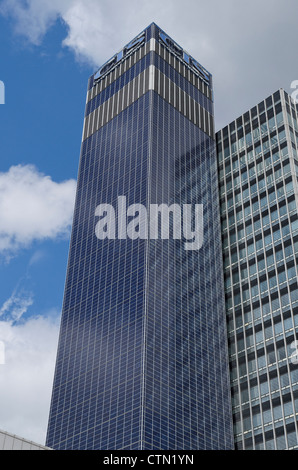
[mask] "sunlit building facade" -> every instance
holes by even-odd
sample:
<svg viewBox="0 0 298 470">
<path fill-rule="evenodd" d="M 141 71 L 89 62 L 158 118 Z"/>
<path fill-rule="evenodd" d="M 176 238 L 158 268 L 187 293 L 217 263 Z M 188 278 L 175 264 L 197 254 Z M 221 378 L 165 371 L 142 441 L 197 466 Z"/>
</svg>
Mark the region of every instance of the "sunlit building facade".
<svg viewBox="0 0 298 470">
<path fill-rule="evenodd" d="M 298 294 L 297 273 L 298 251 L 298 217 L 297 213 L 298 177 L 298 158 L 297 154 L 298 134 L 297 108 L 284 90 L 279 90 L 217 133 L 217 150 L 219 166 L 219 180 L 224 259 L 225 288 L 234 426 L 236 449 L 298 449 L 297 431 L 298 403 L 298 365 L 295 356 L 295 342 L 298 331 Z"/>
</svg>

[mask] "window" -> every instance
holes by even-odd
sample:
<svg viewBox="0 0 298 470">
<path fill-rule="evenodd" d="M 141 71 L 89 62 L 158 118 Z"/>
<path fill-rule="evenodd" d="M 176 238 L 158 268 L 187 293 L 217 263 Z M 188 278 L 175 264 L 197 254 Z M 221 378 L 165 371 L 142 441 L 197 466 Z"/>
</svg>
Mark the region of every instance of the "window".
<svg viewBox="0 0 298 470">
<path fill-rule="evenodd" d="M 251 393 L 251 398 L 252 400 L 259 397 L 259 391 L 258 386 L 253 386 L 255 387 L 252 387 L 250 391 Z M 297 403 L 298 405 L 298 400 Z"/>
<path fill-rule="evenodd" d="M 265 443 L 266 447 L 266 450 L 275 450 L 275 443 L 273 439 L 270 440 Z"/>
<path fill-rule="evenodd" d="M 256 265 L 255 263 L 249 266 L 250 277 L 251 276 L 253 275 L 256 274 L 256 268 L 257 270 Z"/>
<path fill-rule="evenodd" d="M 296 277 L 296 270 L 295 266 L 291 266 L 293 267 L 288 267 L 287 269 L 288 279 L 292 279 L 292 278 Z"/>
<path fill-rule="evenodd" d="M 277 209 L 275 210 L 271 213 L 271 221 L 273 222 L 278 219 L 278 213 Z"/>
<path fill-rule="evenodd" d="M 261 127 L 261 131 L 262 135 L 265 135 L 268 131 L 268 127 L 266 122 L 262 124 Z"/>
<path fill-rule="evenodd" d="M 253 415 L 253 426 L 254 428 L 262 425 L 262 422 L 260 413 L 256 413 L 258 414 Z"/>
<path fill-rule="evenodd" d="M 270 147 L 269 140 L 265 140 L 267 141 L 263 142 L 263 152 L 265 153 L 268 149 Z"/>
<path fill-rule="evenodd" d="M 284 327 L 285 331 L 289 330 L 289 329 L 293 328 L 292 318 L 290 317 L 285 320 L 284 321 Z"/>
<path fill-rule="evenodd" d="M 250 167 L 249 174 L 250 178 L 253 178 L 256 174 L 256 170 L 254 166 L 251 168 Z"/>
<path fill-rule="evenodd" d="M 287 402 L 289 403 L 284 403 L 283 408 L 284 406 L 284 413 L 285 417 L 288 416 L 292 415 L 293 413 L 293 409 L 292 402 Z"/>
<path fill-rule="evenodd" d="M 269 284 L 271 290 L 273 288 L 276 287 L 277 283 L 277 279 L 275 275 L 269 279 Z"/>
<path fill-rule="evenodd" d="M 244 419 L 243 422 L 243 431 L 245 432 L 251 429 L 251 421 L 250 417 L 248 417 Z"/>
<path fill-rule="evenodd" d="M 268 223 L 269 225 L 270 220 L 269 218 L 269 214 L 265 214 L 267 215 L 262 215 L 263 223 L 263 224 L 265 227 Z"/>
<path fill-rule="evenodd" d="M 253 135 L 254 141 L 257 141 L 259 139 L 260 135 L 260 130 L 258 126 L 257 128 L 253 130 Z"/>
<path fill-rule="evenodd" d="M 285 256 L 286 258 L 293 255 L 293 249 L 292 245 L 288 245 L 290 246 L 286 246 L 285 249 Z"/>
<path fill-rule="evenodd" d="M 267 246 L 272 243 L 272 238 L 271 234 L 269 234 L 265 236 L 264 240 L 265 246 Z"/>
<path fill-rule="evenodd" d="M 285 387 L 289 386 L 289 377 L 287 373 L 280 376 L 280 383 L 282 388 Z"/>
<path fill-rule="evenodd" d="M 263 419 L 264 425 L 268 424 L 272 422 L 272 417 L 271 410 L 265 410 L 267 411 L 263 411 Z"/>
<path fill-rule="evenodd" d="M 285 130 L 281 130 L 283 131 L 279 131 L 279 140 L 280 142 L 284 140 L 286 137 Z"/>
<path fill-rule="evenodd" d="M 297 445 L 297 437 L 296 432 L 291 432 L 290 434 L 289 432 L 287 436 L 288 440 L 288 446 L 289 448 L 293 447 Z"/>
<path fill-rule="evenodd" d="M 258 287 L 258 285 L 254 285 L 256 286 L 252 286 L 251 289 L 251 296 L 253 297 L 257 296 L 259 292 Z"/>
<path fill-rule="evenodd" d="M 255 182 L 251 187 L 251 194 L 255 193 L 256 191 L 257 193 L 257 185 Z"/>
<path fill-rule="evenodd" d="M 273 392 L 279 390 L 279 384 L 278 377 L 277 377 L 270 379 L 270 384 L 271 392 Z"/>
<path fill-rule="evenodd" d="M 262 357 L 258 357 L 258 368 L 260 368 L 260 369 L 266 366 L 266 360 L 265 356 L 260 356 Z"/>
<path fill-rule="evenodd" d="M 248 177 L 247 171 L 246 171 L 241 174 L 242 182 L 243 182 L 247 181 Z"/>
<path fill-rule="evenodd" d="M 286 157 L 284 156 L 288 155 L 288 148 L 289 147 L 285 146 L 281 149 L 281 153 L 282 157 Z"/>
<path fill-rule="evenodd" d="M 298 229 L 298 219 L 293 222 L 291 222 L 292 231 L 294 232 L 295 231 Z"/>
<path fill-rule="evenodd" d="M 283 117 L 283 113 L 282 111 L 276 115 L 276 120 L 278 128 L 284 121 Z"/>
<path fill-rule="evenodd" d="M 253 312 L 254 319 L 256 320 L 260 318 L 261 318 L 261 312 L 260 307 L 258 307 L 254 309 Z"/>
<path fill-rule="evenodd" d="M 247 248 L 248 254 L 249 255 L 253 254 L 255 250 L 253 241 L 252 243 L 249 244 Z"/>
<path fill-rule="evenodd" d="M 261 204 L 261 209 L 267 206 L 268 206 L 268 200 L 266 196 L 267 195 L 263 195 L 260 202 Z"/>
<path fill-rule="evenodd" d="M 277 230 L 275 230 L 273 234 L 273 240 L 276 241 L 280 239 L 281 237 L 281 233 L 279 229 Z"/>
<path fill-rule="evenodd" d="M 276 442 L 277 440 L 277 450 L 284 450 L 286 446 L 285 437 L 286 436 L 279 436 L 281 437 L 277 437 Z"/>
<path fill-rule="evenodd" d="M 268 353 L 267 354 L 268 361 L 268 365 L 273 364 L 276 362 L 276 358 L 275 353 L 276 352 L 272 351 Z"/>
<path fill-rule="evenodd" d="M 242 221 L 243 217 L 243 211 L 240 211 L 236 213 L 236 217 L 237 221 L 238 222 Z"/>
<path fill-rule="evenodd" d="M 291 291 L 290 296 L 291 294 L 291 302 L 293 302 L 293 303 L 297 301 L 298 301 L 298 289 L 294 289 L 296 290 Z"/>
<path fill-rule="evenodd" d="M 273 408 L 273 412 L 274 420 L 278 420 L 282 418 L 283 418 L 282 409 L 281 405 L 277 406 Z"/>
<path fill-rule="evenodd" d="M 281 321 L 280 321 L 274 325 L 274 330 L 276 335 L 278 335 L 282 333 L 283 331 L 283 329 Z"/>
<path fill-rule="evenodd" d="M 251 359 L 248 363 L 248 371 L 249 373 L 257 371 L 256 370 L 256 361 L 254 358 L 252 361 Z"/>
<path fill-rule="evenodd" d="M 279 248 L 275 253 L 276 261 L 278 262 L 282 260 L 283 260 L 283 252 L 282 248 Z"/>
<path fill-rule="evenodd" d="M 273 337 L 273 329 L 271 325 L 265 328 L 265 339 L 268 339 Z"/>
<path fill-rule="evenodd" d="M 255 336 L 256 338 L 256 342 L 257 344 L 263 341 L 264 339 L 263 332 L 262 330 L 258 332 L 257 332 Z"/>
<path fill-rule="evenodd" d="M 243 199 L 247 198 L 249 195 L 249 188 L 248 188 L 244 190 L 243 193 Z"/>
<path fill-rule="evenodd" d="M 287 293 L 281 296 L 281 303 L 282 307 L 283 307 L 289 304 L 289 296 Z M 286 273 L 282 273 L 280 274 L 284 274 Z"/>
<path fill-rule="evenodd" d="M 247 266 L 245 266 L 241 268 L 241 279 L 243 280 L 248 277 L 248 271 Z"/>
<path fill-rule="evenodd" d="M 249 148 L 250 145 L 252 145 L 252 134 L 250 133 L 246 135 L 246 144 Z"/>
<path fill-rule="evenodd" d="M 291 171 L 290 164 L 288 164 L 283 167 L 283 171 L 284 175 L 285 175 Z"/>
<path fill-rule="evenodd" d="M 249 206 L 247 207 L 245 207 L 244 212 L 244 214 L 245 218 L 251 215 L 251 207 Z"/>
<path fill-rule="evenodd" d="M 277 135 L 276 135 L 272 137 L 271 138 L 271 145 L 273 148 L 276 144 L 277 146 L 278 140 Z"/>
<path fill-rule="evenodd" d="M 290 229 L 289 225 L 286 225 L 282 227 L 282 233 L 283 237 L 285 237 L 290 234 Z"/>
<path fill-rule="evenodd" d="M 258 270 L 261 271 L 265 269 L 265 259 L 260 259 L 258 262 Z"/>
<path fill-rule="evenodd" d="M 256 242 L 256 251 L 261 250 L 263 247 L 263 240 L 261 239 L 257 241 Z"/>
</svg>

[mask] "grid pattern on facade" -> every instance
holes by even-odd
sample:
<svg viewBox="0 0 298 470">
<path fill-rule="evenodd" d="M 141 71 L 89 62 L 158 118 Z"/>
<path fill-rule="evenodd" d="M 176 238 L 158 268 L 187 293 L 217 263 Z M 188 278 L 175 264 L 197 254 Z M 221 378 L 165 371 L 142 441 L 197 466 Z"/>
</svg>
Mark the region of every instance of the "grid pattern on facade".
<svg viewBox="0 0 298 470">
<path fill-rule="evenodd" d="M 145 243 L 136 244 L 129 240 L 106 240 L 99 244 L 95 236 L 95 209 L 99 203 L 106 202 L 116 205 L 118 195 L 126 196 L 129 205 L 135 200 L 146 205 L 148 142 L 149 134 L 148 93 L 83 143 L 78 182 L 77 195 L 64 300 L 60 339 L 48 439 L 52 447 L 63 449 L 139 449 L 141 433 L 141 399 L 145 264 Z"/>
<path fill-rule="evenodd" d="M 85 115 L 87 116 L 109 99 L 110 99 L 126 85 L 143 72 L 151 64 L 179 87 L 182 91 L 186 92 L 189 97 L 194 99 L 198 103 L 207 111 L 212 114 L 212 99 L 211 92 L 205 96 L 201 93 L 199 83 L 200 79 L 195 75 L 193 71 L 188 70 L 187 78 L 185 78 L 171 65 L 165 61 L 162 57 L 158 56 L 156 52 L 152 51 L 146 55 L 116 80 L 107 80 L 112 75 L 112 71 L 106 78 L 101 79 L 95 87 L 100 90 L 92 99 L 88 101 L 88 95 L 87 99 L 86 111 Z M 105 82 L 107 83 L 105 87 Z"/>
<path fill-rule="evenodd" d="M 84 140 L 82 146 L 72 236 L 71 240 L 59 344 L 47 441 L 48 446 L 60 449 L 161 449 L 233 449 L 233 440 L 224 307 L 219 205 L 217 182 L 217 165 L 214 140 L 155 91 L 149 90 Z M 128 206 L 135 203 L 142 204 L 198 203 L 204 205 L 204 245 L 199 252 L 187 252 L 179 240 L 96 240 L 94 210 L 101 202 L 116 206 L 118 195 L 126 196 Z"/>
<path fill-rule="evenodd" d="M 187 88 L 187 83 L 192 87 L 200 92 L 201 96 L 197 93 L 197 98 L 203 106 L 205 102 L 204 97 L 210 100 L 213 100 L 212 89 L 185 64 L 179 58 L 174 56 L 167 48 L 154 38 L 149 39 L 144 45 L 139 47 L 135 52 L 124 59 L 112 68 L 110 72 L 105 75 L 99 80 L 92 84 L 91 88 L 88 90 L 86 111 L 90 113 L 89 105 L 100 93 L 106 100 L 106 96 L 110 96 L 138 74 L 144 70 L 148 64 L 148 60 L 150 60 L 150 53 L 153 51 L 167 67 L 175 76 L 175 81 L 179 82 L 179 86 L 183 88 Z M 96 102 L 97 106 L 100 103 Z M 108 93 L 103 93 L 105 91 Z"/>
<path fill-rule="evenodd" d="M 163 98 L 209 136 L 214 138 L 214 131 L 213 116 L 209 113 L 196 101 L 162 73 L 154 65 L 149 65 L 146 69 L 130 81 L 125 86 L 86 117 L 84 127 L 83 140 L 85 140 L 136 101 L 150 90 L 154 90 Z"/>
<path fill-rule="evenodd" d="M 147 327 L 145 361 L 146 368 L 144 409 L 145 417 L 144 440 L 148 449 L 229 449 L 233 447 L 230 401 L 229 378 L 227 364 L 225 324 L 223 320 L 222 269 L 220 258 L 221 245 L 218 221 L 219 217 L 218 194 L 216 189 L 217 175 L 215 149 L 211 139 L 158 95 L 153 92 L 152 97 L 153 120 L 152 153 L 150 172 L 151 176 L 149 194 L 151 203 L 190 204 L 200 201 L 204 207 L 204 243 L 201 251 L 187 252 L 181 243 L 174 240 L 150 243 L 148 248 L 147 315 Z M 214 259 L 218 259 L 220 263 L 214 263 Z"/>
<path fill-rule="evenodd" d="M 298 161 L 297 150 L 298 134 L 297 111 L 284 91 L 280 90 L 217 133 L 217 148 L 219 164 L 219 176 L 224 258 L 225 285 L 235 437 L 237 449 L 280 449 L 297 448 L 298 384 L 298 366 L 292 362 L 293 344 L 298 332 L 298 299 L 297 270 L 298 236 L 297 193 Z"/>
</svg>

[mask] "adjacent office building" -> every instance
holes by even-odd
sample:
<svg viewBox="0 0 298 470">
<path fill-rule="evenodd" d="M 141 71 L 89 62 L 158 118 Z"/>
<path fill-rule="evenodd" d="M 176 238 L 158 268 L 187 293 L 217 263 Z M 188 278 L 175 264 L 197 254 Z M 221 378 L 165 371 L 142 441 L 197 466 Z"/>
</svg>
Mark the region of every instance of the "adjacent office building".
<svg viewBox="0 0 298 470">
<path fill-rule="evenodd" d="M 298 136 L 297 109 L 283 90 L 279 90 L 217 133 L 217 149 L 219 165 L 219 180 L 224 259 L 225 286 L 234 426 L 236 449 L 298 449 L 297 415 L 298 411 L 298 365 L 293 356 L 298 324 L 298 287 L 297 282 L 298 226 L 297 204 L 298 190 L 298 156 L 297 152 Z"/>
<path fill-rule="evenodd" d="M 103 66 L 89 81 L 72 235 L 71 239 L 58 352 L 48 430 L 47 445 L 55 449 L 157 449 L 161 450 L 234 449 L 225 314 L 217 161 L 215 147 L 212 75 L 156 25 L 152 24 Z"/>
</svg>

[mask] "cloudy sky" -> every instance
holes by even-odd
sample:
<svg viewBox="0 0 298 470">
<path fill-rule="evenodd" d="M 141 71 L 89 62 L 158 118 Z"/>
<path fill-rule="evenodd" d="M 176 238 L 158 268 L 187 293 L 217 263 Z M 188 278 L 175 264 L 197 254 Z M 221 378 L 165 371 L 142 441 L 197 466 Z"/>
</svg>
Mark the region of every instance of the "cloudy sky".
<svg viewBox="0 0 298 470">
<path fill-rule="evenodd" d="M 0 79 L 5 85 L 5 104 L 0 106 L 0 330 L 0 428 L 44 444 L 49 408 L 65 276 L 82 129 L 87 79 L 97 68 L 153 21 L 163 29 L 213 74 L 215 91 L 216 127 L 219 129 L 279 88 L 283 88 L 290 92 L 291 82 L 298 79 L 297 54 L 297 27 L 298 7 L 297 0 L 252 0 L 248 2 L 236 0 L 183 0 L 144 1 L 128 0 L 0 0 Z M 1 352 L 1 346 L 5 347 L 5 358 Z"/>
</svg>

